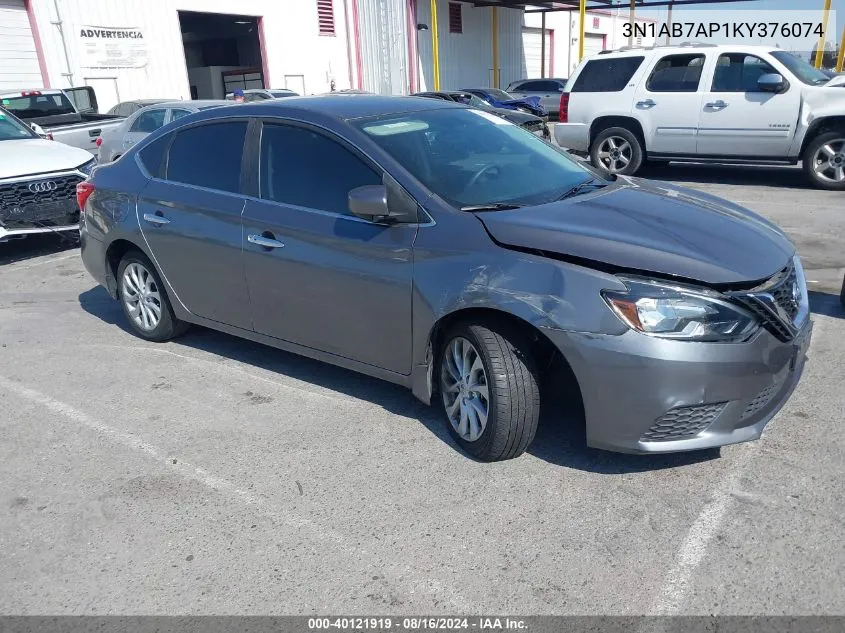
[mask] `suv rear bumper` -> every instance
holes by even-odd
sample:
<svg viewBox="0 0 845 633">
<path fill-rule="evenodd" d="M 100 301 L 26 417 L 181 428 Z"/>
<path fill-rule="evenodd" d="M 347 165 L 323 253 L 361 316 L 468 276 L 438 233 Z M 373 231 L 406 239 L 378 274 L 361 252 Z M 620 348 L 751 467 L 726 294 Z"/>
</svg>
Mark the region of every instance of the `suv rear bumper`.
<svg viewBox="0 0 845 633">
<path fill-rule="evenodd" d="M 555 123 L 553 127 L 554 138 L 558 145 L 566 149 L 582 152 L 589 152 L 589 125 L 582 123 Z"/>
</svg>

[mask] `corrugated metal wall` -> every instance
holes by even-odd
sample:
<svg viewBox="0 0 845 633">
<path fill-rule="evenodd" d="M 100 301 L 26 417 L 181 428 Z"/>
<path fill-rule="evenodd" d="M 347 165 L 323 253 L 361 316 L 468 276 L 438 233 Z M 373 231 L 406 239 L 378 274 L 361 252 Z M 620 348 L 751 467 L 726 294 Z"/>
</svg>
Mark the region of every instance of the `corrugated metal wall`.
<svg viewBox="0 0 845 633">
<path fill-rule="evenodd" d="M 437 0 L 441 89 L 446 90 L 475 87 L 493 86 L 492 35 L 492 9 L 488 7 L 476 7 L 462 2 L 462 33 L 449 33 L 449 1 Z M 522 32 L 523 11 L 499 8 L 498 13 L 500 86 L 505 87 L 511 82 L 519 79 L 523 63 Z M 433 90 L 431 30 L 419 31 L 420 90 Z M 417 0 L 417 22 L 431 26 L 431 16 L 429 0 Z"/>
<path fill-rule="evenodd" d="M 403 0 L 357 0 L 358 4 L 359 28 L 362 64 L 363 89 L 380 94 L 395 95 L 408 94 L 409 86 L 407 18 L 406 6 Z"/>
<path fill-rule="evenodd" d="M 58 0 L 59 16 L 62 22 L 67 50 L 67 61 L 58 28 L 52 23 L 57 21 L 53 0 L 31 0 L 40 34 L 46 64 L 52 85 L 59 88 L 89 83 L 106 94 L 109 85 L 116 87 L 100 102 L 101 110 L 111 108 L 111 101 L 141 98 L 191 98 L 178 17 L 178 10 L 263 17 L 264 50 L 268 72 L 268 84 L 272 87 L 283 87 L 287 76 L 303 77 L 305 91 L 310 94 L 326 92 L 333 78 L 338 89 L 349 88 L 349 59 L 343 0 L 334 0 L 336 36 L 319 36 L 316 3 L 312 0 L 153 0 L 146 2 L 131 0 Z M 82 68 L 79 32 L 81 25 L 104 27 L 137 27 L 143 29 L 148 51 L 148 61 L 145 67 L 128 69 Z"/>
</svg>

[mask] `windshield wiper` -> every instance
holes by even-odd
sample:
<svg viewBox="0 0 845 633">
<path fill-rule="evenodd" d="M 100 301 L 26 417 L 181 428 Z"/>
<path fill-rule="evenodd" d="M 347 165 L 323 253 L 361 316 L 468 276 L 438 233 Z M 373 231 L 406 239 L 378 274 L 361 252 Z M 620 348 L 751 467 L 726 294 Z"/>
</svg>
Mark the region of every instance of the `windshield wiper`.
<svg viewBox="0 0 845 633">
<path fill-rule="evenodd" d="M 591 188 L 599 189 L 607 186 L 607 183 L 600 181 L 595 178 L 589 178 L 589 179 L 571 188 L 558 198 L 555 200 L 560 201 L 584 193 Z"/>
<path fill-rule="evenodd" d="M 498 211 L 518 209 L 524 206 L 523 204 L 495 202 L 491 203 L 464 206 L 459 209 L 462 211 L 470 212 L 483 211 Z"/>
</svg>

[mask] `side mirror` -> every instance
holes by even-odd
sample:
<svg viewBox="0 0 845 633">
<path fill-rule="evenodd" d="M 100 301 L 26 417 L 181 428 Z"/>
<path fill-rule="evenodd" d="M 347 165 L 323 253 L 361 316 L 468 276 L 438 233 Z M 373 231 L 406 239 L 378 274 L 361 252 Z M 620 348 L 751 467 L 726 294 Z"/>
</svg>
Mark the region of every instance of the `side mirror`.
<svg viewBox="0 0 845 633">
<path fill-rule="evenodd" d="M 30 126 L 32 130 L 42 138 L 46 139 L 47 138 L 47 134 L 45 130 L 40 126 L 34 123 L 31 123 Z"/>
<path fill-rule="evenodd" d="M 764 92 L 768 92 L 779 93 L 785 90 L 787 86 L 787 82 L 781 74 L 777 73 L 769 73 L 760 76 L 757 81 L 758 88 Z"/>
<path fill-rule="evenodd" d="M 383 185 L 370 185 L 356 188 L 349 191 L 348 198 L 348 204 L 350 212 L 355 215 L 373 221 L 386 221 L 390 216 L 390 212 L 388 206 L 388 195 L 387 188 Z"/>
</svg>

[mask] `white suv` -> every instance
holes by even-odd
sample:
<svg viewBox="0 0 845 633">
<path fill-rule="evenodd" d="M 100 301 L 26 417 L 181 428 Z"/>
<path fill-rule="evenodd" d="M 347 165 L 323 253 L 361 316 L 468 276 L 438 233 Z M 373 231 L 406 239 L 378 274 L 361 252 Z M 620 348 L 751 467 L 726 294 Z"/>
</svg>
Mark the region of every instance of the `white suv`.
<svg viewBox="0 0 845 633">
<path fill-rule="evenodd" d="M 690 160 L 698 162 L 774 163 L 803 164 L 805 172 L 817 187 L 845 191 L 845 90 L 826 86 L 830 78 L 803 60 L 785 51 L 756 46 L 686 44 L 678 46 L 624 49 L 599 54 L 583 61 L 569 80 L 561 98 L 559 123 L 553 129 L 558 144 L 575 152 L 589 153 L 593 165 L 612 173 L 633 174 L 646 161 Z"/>
</svg>

